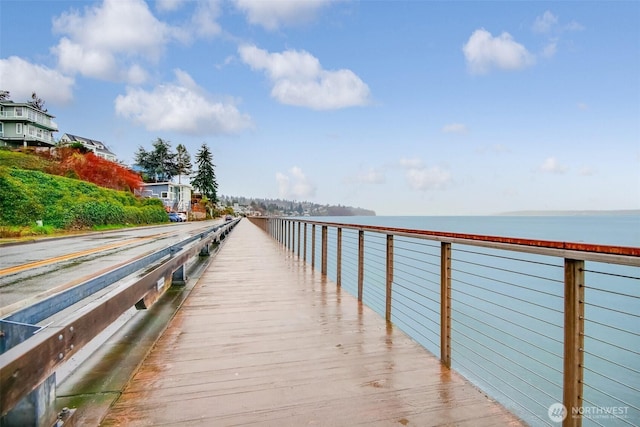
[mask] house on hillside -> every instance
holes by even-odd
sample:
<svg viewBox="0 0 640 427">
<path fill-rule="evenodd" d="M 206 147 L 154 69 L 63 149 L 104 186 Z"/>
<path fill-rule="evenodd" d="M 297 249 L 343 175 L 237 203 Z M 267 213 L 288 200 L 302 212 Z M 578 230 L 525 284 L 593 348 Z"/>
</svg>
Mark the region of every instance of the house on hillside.
<svg viewBox="0 0 640 427">
<path fill-rule="evenodd" d="M 53 133 L 58 131 L 57 124 L 52 120 L 54 116 L 35 107 L 30 103 L 19 103 L 8 100 L 4 100 L 0 102 L 0 146 L 17 147 L 43 147 L 52 148 L 56 143 Z"/>
<path fill-rule="evenodd" d="M 76 143 L 80 143 L 86 148 L 91 151 L 97 156 L 113 162 L 116 162 L 117 159 L 115 154 L 111 152 L 105 144 L 99 141 L 67 133 L 64 133 L 60 140 L 60 144 L 64 145 L 68 145 Z"/>
<path fill-rule="evenodd" d="M 144 197 L 157 198 L 161 200 L 167 210 L 178 212 L 184 212 L 188 214 L 191 210 L 192 187 L 187 184 L 178 184 L 170 182 L 160 182 L 156 183 L 145 183 L 140 191 L 140 195 Z"/>
</svg>

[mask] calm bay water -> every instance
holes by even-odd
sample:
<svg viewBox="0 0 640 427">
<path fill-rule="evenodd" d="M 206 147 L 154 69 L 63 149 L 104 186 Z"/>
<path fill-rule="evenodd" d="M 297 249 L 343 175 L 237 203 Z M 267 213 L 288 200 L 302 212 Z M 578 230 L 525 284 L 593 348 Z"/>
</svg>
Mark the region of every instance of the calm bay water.
<svg viewBox="0 0 640 427">
<path fill-rule="evenodd" d="M 491 250 L 454 244 L 452 255 L 452 366 L 490 395 L 532 425 L 557 425 L 548 416 L 547 409 L 551 404 L 562 401 L 563 283 L 563 258 Z M 615 410 L 619 418 L 600 413 L 584 419 L 583 425 L 640 425 L 640 268 L 589 262 L 586 266 L 585 378 L 584 407 L 587 411 Z M 596 215 L 592 216 L 374 217 L 320 217 L 303 219 L 340 223 L 384 226 L 413 229 L 622 246 L 640 247 L 640 215 Z M 393 323 L 433 353 L 439 355 L 439 243 L 416 245 L 412 242 L 395 239 L 394 257 L 401 260 L 394 269 Z M 383 238 L 365 232 L 365 303 L 384 316 L 384 261 Z M 342 288 L 357 295 L 357 233 L 344 230 L 343 236 Z M 329 277 L 335 281 L 336 263 L 329 249 Z M 335 232 L 329 231 L 329 248 L 335 248 Z M 320 253 L 320 237 L 316 235 L 316 254 Z"/>
<path fill-rule="evenodd" d="M 640 215 L 577 215 L 575 216 L 369 216 L 347 217 L 317 217 L 312 219 L 323 221 L 356 224 L 374 225 L 426 230 L 491 235 L 510 237 L 538 239 L 640 247 Z"/>
</svg>

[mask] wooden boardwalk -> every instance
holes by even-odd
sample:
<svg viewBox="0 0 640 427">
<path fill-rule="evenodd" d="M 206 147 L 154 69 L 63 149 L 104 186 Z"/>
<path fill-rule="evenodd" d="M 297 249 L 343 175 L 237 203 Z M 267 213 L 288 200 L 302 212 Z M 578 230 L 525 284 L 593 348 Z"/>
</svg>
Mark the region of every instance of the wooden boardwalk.
<svg viewBox="0 0 640 427">
<path fill-rule="evenodd" d="M 283 249 L 257 226 L 244 219 L 228 237 L 225 244 L 104 420 L 104 426 L 230 426 L 235 425 L 296 426 L 410 425 L 414 426 L 457 425 L 480 426 L 522 425 L 519 420 L 456 374 L 441 365 L 439 360 L 371 310 L 360 305 L 357 300 Z"/>
</svg>

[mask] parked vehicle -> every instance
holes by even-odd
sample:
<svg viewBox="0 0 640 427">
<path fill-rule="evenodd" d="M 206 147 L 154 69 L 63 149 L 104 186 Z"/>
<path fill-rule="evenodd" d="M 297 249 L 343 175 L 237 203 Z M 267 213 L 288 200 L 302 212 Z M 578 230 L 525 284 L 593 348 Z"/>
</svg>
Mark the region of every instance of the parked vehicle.
<svg viewBox="0 0 640 427">
<path fill-rule="evenodd" d="M 230 215 L 226 215 L 225 217 L 225 221 L 229 221 L 233 220 L 233 217 Z"/>
<path fill-rule="evenodd" d="M 177 215 L 181 218 L 183 222 L 186 222 L 188 218 L 186 214 L 187 213 L 182 212 L 178 212 Z"/>
<path fill-rule="evenodd" d="M 180 222 L 184 221 L 182 219 L 177 213 L 173 212 L 169 212 L 168 215 L 170 221 L 173 222 Z"/>
</svg>

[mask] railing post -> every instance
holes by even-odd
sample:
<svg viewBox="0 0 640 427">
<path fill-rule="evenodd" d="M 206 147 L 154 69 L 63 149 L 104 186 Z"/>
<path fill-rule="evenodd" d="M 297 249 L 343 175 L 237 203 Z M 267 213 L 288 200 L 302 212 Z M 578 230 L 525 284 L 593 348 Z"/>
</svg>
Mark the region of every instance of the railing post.
<svg viewBox="0 0 640 427">
<path fill-rule="evenodd" d="M 298 221 L 298 230 L 297 237 L 298 235 L 297 244 L 297 254 L 298 258 L 300 257 L 300 253 L 301 237 L 301 222 Z"/>
<path fill-rule="evenodd" d="M 386 297 L 385 318 L 387 322 L 391 322 L 392 294 L 392 290 L 394 267 L 394 254 L 393 235 L 388 234 L 386 241 Z"/>
<path fill-rule="evenodd" d="M 584 322 L 584 260 L 565 259 L 564 274 L 565 278 L 564 299 L 564 348 L 563 403 L 567 411 L 567 415 L 563 422 L 563 427 L 578 427 L 582 425 L 582 417 L 578 412 L 582 406 L 583 396 Z"/>
<path fill-rule="evenodd" d="M 311 231 L 312 235 L 311 240 L 311 264 L 312 270 L 314 269 L 315 265 L 315 243 L 316 233 L 315 231 L 316 225 L 312 223 L 312 227 Z"/>
<path fill-rule="evenodd" d="M 441 329 L 440 333 L 441 341 L 441 362 L 447 367 L 451 368 L 451 243 L 441 242 L 441 287 L 440 306 L 441 318 L 440 325 Z"/>
<path fill-rule="evenodd" d="M 290 250 L 291 252 L 295 252 L 295 225 L 294 221 L 290 220 L 289 222 L 290 228 L 289 232 L 290 234 Z"/>
<path fill-rule="evenodd" d="M 304 243 L 303 248 L 304 246 L 303 257 L 303 261 L 306 262 L 307 256 L 307 223 L 304 223 Z"/>
<path fill-rule="evenodd" d="M 321 258 L 322 256 L 321 263 L 321 272 L 323 275 L 327 275 L 327 253 L 328 227 L 324 224 L 321 229 L 321 240 L 322 238 L 321 247 L 321 253 L 322 251 Z"/>
<path fill-rule="evenodd" d="M 342 228 L 337 228 L 337 244 L 336 267 L 336 283 L 339 288 L 341 285 L 341 274 L 342 244 Z"/>
<path fill-rule="evenodd" d="M 364 265 L 364 231 L 359 229 L 358 236 L 358 301 L 363 301 Z"/>
</svg>

